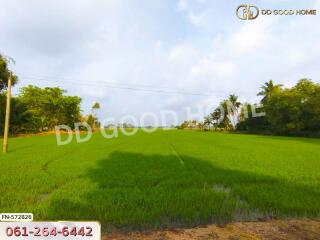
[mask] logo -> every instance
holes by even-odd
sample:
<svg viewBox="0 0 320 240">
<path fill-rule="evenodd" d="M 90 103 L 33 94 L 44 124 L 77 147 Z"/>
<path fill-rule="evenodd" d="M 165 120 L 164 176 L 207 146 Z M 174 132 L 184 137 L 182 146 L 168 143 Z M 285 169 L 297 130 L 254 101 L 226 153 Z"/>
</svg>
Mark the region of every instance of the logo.
<svg viewBox="0 0 320 240">
<path fill-rule="evenodd" d="M 256 6 L 247 4 L 242 4 L 237 7 L 236 12 L 237 17 L 242 20 L 252 20 L 257 18 L 259 14 L 259 10 Z"/>
<path fill-rule="evenodd" d="M 316 16 L 317 14 L 317 10 L 315 9 L 260 9 L 259 11 L 259 8 L 253 5 L 247 4 L 240 4 L 236 9 L 236 14 L 239 19 L 244 20 L 251 20 L 256 19 L 261 13 L 261 16 L 279 15 L 286 16 L 298 15 L 299 16 L 308 16 L 306 15 L 313 16 L 311 15 Z"/>
</svg>

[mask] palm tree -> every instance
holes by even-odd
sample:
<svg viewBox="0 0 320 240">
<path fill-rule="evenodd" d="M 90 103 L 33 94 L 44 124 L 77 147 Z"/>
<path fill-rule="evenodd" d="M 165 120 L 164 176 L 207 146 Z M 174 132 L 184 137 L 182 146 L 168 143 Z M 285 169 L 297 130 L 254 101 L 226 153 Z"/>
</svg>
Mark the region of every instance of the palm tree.
<svg viewBox="0 0 320 240">
<path fill-rule="evenodd" d="M 9 65 L 10 63 L 15 64 L 15 60 L 13 58 L 0 54 L 0 92 L 1 92 L 7 88 L 8 83 L 8 79 L 11 71 L 10 72 Z M 12 72 L 11 81 L 13 87 L 18 81 L 18 77 L 14 74 Z"/>
<path fill-rule="evenodd" d="M 219 126 L 221 119 L 221 110 L 220 108 L 216 108 L 210 115 L 211 120 L 213 123 L 214 128 L 215 126 L 215 131 L 218 126 Z"/>
<path fill-rule="evenodd" d="M 277 84 L 275 85 L 273 81 L 274 80 L 269 80 L 268 82 L 264 82 L 266 83 L 262 86 L 261 87 L 262 91 L 261 91 L 256 95 L 260 96 L 264 96 L 263 97 L 261 101 L 261 103 L 264 103 L 268 98 L 272 92 L 276 90 L 280 90 L 283 85 L 281 84 Z"/>
<path fill-rule="evenodd" d="M 239 120 L 239 115 L 238 111 L 241 104 L 238 100 L 238 96 L 234 95 L 236 94 L 231 94 L 228 99 L 226 103 L 223 104 L 227 104 L 227 118 L 229 119 L 232 126 L 233 127 L 236 125 Z M 229 127 L 231 127 L 230 124 Z"/>
<path fill-rule="evenodd" d="M 251 111 L 251 105 L 248 103 L 243 103 L 240 109 L 239 118 L 240 121 L 244 121 L 245 119 L 249 117 L 249 108 Z"/>
<path fill-rule="evenodd" d="M 94 130 L 96 128 L 96 124 L 98 120 L 96 112 L 99 108 L 100 110 L 100 104 L 97 102 L 96 102 L 92 105 L 91 109 L 92 113 L 93 124 L 92 122 L 93 126 L 92 126 Z"/>
<path fill-rule="evenodd" d="M 237 109 L 240 107 L 241 103 L 239 102 L 238 101 L 238 96 L 234 95 L 236 94 L 231 94 L 230 96 L 229 94 L 229 99 L 228 99 L 229 101 L 232 105 L 234 107 Z"/>
<path fill-rule="evenodd" d="M 228 113 L 230 103 L 229 100 L 223 100 L 220 104 L 220 108 L 218 108 L 220 112 L 221 112 L 222 109 L 224 113 L 220 113 L 220 115 L 222 119 L 222 120 L 219 124 L 219 126 L 224 128 L 225 129 L 229 129 L 231 128 L 231 124 L 229 116 L 229 111 Z M 222 115 L 223 114 L 223 117 Z"/>
<path fill-rule="evenodd" d="M 203 124 L 204 126 L 208 126 L 208 127 L 210 131 L 210 126 L 212 122 L 211 119 L 210 115 L 209 115 L 205 117 L 204 120 Z"/>
<path fill-rule="evenodd" d="M 92 106 L 91 108 L 92 112 L 96 111 L 96 110 L 100 109 L 100 104 L 97 102 L 95 102 Z"/>
</svg>

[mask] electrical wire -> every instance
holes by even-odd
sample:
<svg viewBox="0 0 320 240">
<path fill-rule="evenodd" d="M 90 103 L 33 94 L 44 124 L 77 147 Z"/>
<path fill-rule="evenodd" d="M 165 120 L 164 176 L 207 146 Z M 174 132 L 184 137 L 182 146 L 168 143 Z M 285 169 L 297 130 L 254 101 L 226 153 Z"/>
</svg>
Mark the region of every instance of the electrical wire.
<svg viewBox="0 0 320 240">
<path fill-rule="evenodd" d="M 148 92 L 166 94 L 174 94 L 185 95 L 202 96 L 212 97 L 221 96 L 225 96 L 225 93 L 215 91 L 214 93 L 206 90 L 200 89 L 193 89 L 193 90 L 181 88 L 173 88 L 157 86 L 147 85 L 132 84 L 124 83 L 117 83 L 106 81 L 101 81 L 87 82 L 83 79 L 79 79 L 69 78 L 58 76 L 50 76 L 28 75 L 21 75 L 20 79 L 21 78 L 31 80 L 59 83 L 66 84 L 70 84 L 74 85 L 74 84 L 86 86 L 99 87 L 103 87 L 113 89 Z M 64 81 L 55 80 L 57 79 L 63 80 Z"/>
</svg>

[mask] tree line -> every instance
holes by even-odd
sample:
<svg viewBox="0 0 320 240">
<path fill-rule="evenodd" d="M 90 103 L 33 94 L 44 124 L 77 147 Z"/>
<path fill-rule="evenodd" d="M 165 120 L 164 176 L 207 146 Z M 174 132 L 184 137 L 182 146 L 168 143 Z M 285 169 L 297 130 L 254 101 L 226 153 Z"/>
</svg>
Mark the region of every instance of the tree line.
<svg viewBox="0 0 320 240">
<path fill-rule="evenodd" d="M 64 124 L 72 127 L 75 122 L 79 122 L 81 118 L 80 106 L 81 98 L 74 96 L 69 96 L 65 95 L 66 91 L 58 87 L 49 88 L 51 87 L 42 88 L 30 85 L 25 87 L 21 88 L 19 95 L 11 98 L 10 133 L 14 134 L 23 133 L 35 133 L 43 131 L 53 130 L 55 126 Z M 0 131 L 3 132 L 3 127 L 5 112 L 5 108 L 6 96 L 5 98 L 5 92 L 0 95 L 0 117 L 1 115 Z"/>
<path fill-rule="evenodd" d="M 48 87 L 42 88 L 32 85 L 21 87 L 19 94 L 11 98 L 10 133 L 14 135 L 24 133 L 37 133 L 45 131 L 53 131 L 57 125 L 66 125 L 72 128 L 74 127 L 74 123 L 85 122 L 93 129 L 100 127 L 97 115 L 97 110 L 100 109 L 100 104 L 96 101 L 91 108 L 91 113 L 86 115 L 82 115 L 81 106 L 81 98 L 77 96 L 68 96 L 66 91 L 58 87 Z M 2 134 L 4 129 L 4 125 L 6 98 L 6 93 L 5 91 L 0 94 L 0 115 L 1 119 L 0 124 L 0 133 Z"/>
<path fill-rule="evenodd" d="M 204 130 L 217 130 L 240 131 L 259 133 L 289 135 L 309 135 L 320 136 L 320 84 L 306 78 L 298 81 L 296 85 L 290 88 L 286 88 L 279 84 L 276 84 L 271 80 L 265 83 L 257 95 L 262 97 L 260 102 L 255 104 L 245 103 L 241 103 L 238 96 L 232 94 L 226 99 L 220 102 L 219 106 L 215 109 L 199 123 L 193 120 L 184 122 L 179 128 L 200 128 Z M 48 87 L 42 88 L 30 85 L 22 88 L 17 96 L 12 97 L 11 108 L 10 133 L 14 134 L 21 133 L 35 133 L 43 131 L 53 130 L 56 125 L 63 125 L 74 126 L 74 122 L 87 122 L 92 128 L 96 128 L 100 126 L 96 112 L 100 107 L 100 103 L 94 103 L 91 109 L 91 114 L 84 116 L 81 113 L 81 98 L 77 96 L 70 96 L 66 95 L 66 91 L 58 87 Z M 8 63 L 12 60 L 0 54 L 0 133 L 3 133 L 4 121 L 5 116 L 6 90 L 10 72 L 8 68 Z M 17 76 L 12 73 L 12 84 L 15 85 L 19 80 Z"/>
<path fill-rule="evenodd" d="M 96 112 L 100 108 L 100 104 L 96 102 L 92 105 L 91 113 L 85 116 L 81 114 L 81 98 L 77 96 L 68 96 L 66 91 L 58 87 L 48 87 L 42 88 L 30 85 L 21 88 L 18 95 L 11 97 L 10 128 L 9 130 L 11 134 L 30 133 L 38 133 L 38 132 L 54 130 L 55 126 L 60 125 L 66 125 L 73 127 L 75 122 L 86 122 L 93 128 L 100 127 Z M 0 133 L 3 134 L 4 128 L 4 123 L 6 107 L 6 92 L 8 84 L 8 80 L 10 72 L 8 68 L 8 64 L 11 60 L 0 54 Z M 19 80 L 16 75 L 12 74 L 12 85 L 15 85 Z"/>
<path fill-rule="evenodd" d="M 255 133 L 286 135 L 309 136 L 320 136 L 320 84 L 314 82 L 310 79 L 305 78 L 298 81 L 296 85 L 290 88 L 284 88 L 281 84 L 276 84 L 271 80 L 265 83 L 261 88 L 261 90 L 257 95 L 262 97 L 261 101 L 255 104 L 245 103 L 241 103 L 238 96 L 232 94 L 226 99 L 220 102 L 219 106 L 212 112 L 205 117 L 203 121 L 197 124 L 199 129 L 222 131 L 220 130 L 237 131 L 243 131 Z M 196 122 L 192 121 L 185 121 L 179 128 L 194 128 Z"/>
</svg>

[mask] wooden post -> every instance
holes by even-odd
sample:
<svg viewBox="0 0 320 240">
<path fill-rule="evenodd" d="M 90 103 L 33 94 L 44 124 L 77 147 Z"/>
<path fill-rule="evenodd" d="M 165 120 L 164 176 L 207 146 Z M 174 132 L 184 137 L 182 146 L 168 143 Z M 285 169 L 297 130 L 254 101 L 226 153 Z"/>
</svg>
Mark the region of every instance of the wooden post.
<svg viewBox="0 0 320 240">
<path fill-rule="evenodd" d="M 8 147 L 8 137 L 10 121 L 10 110 L 11 92 L 11 88 L 12 74 L 10 71 L 9 75 L 7 91 L 6 109 L 5 124 L 4 130 L 3 147 L 3 153 L 7 153 Z"/>
</svg>

